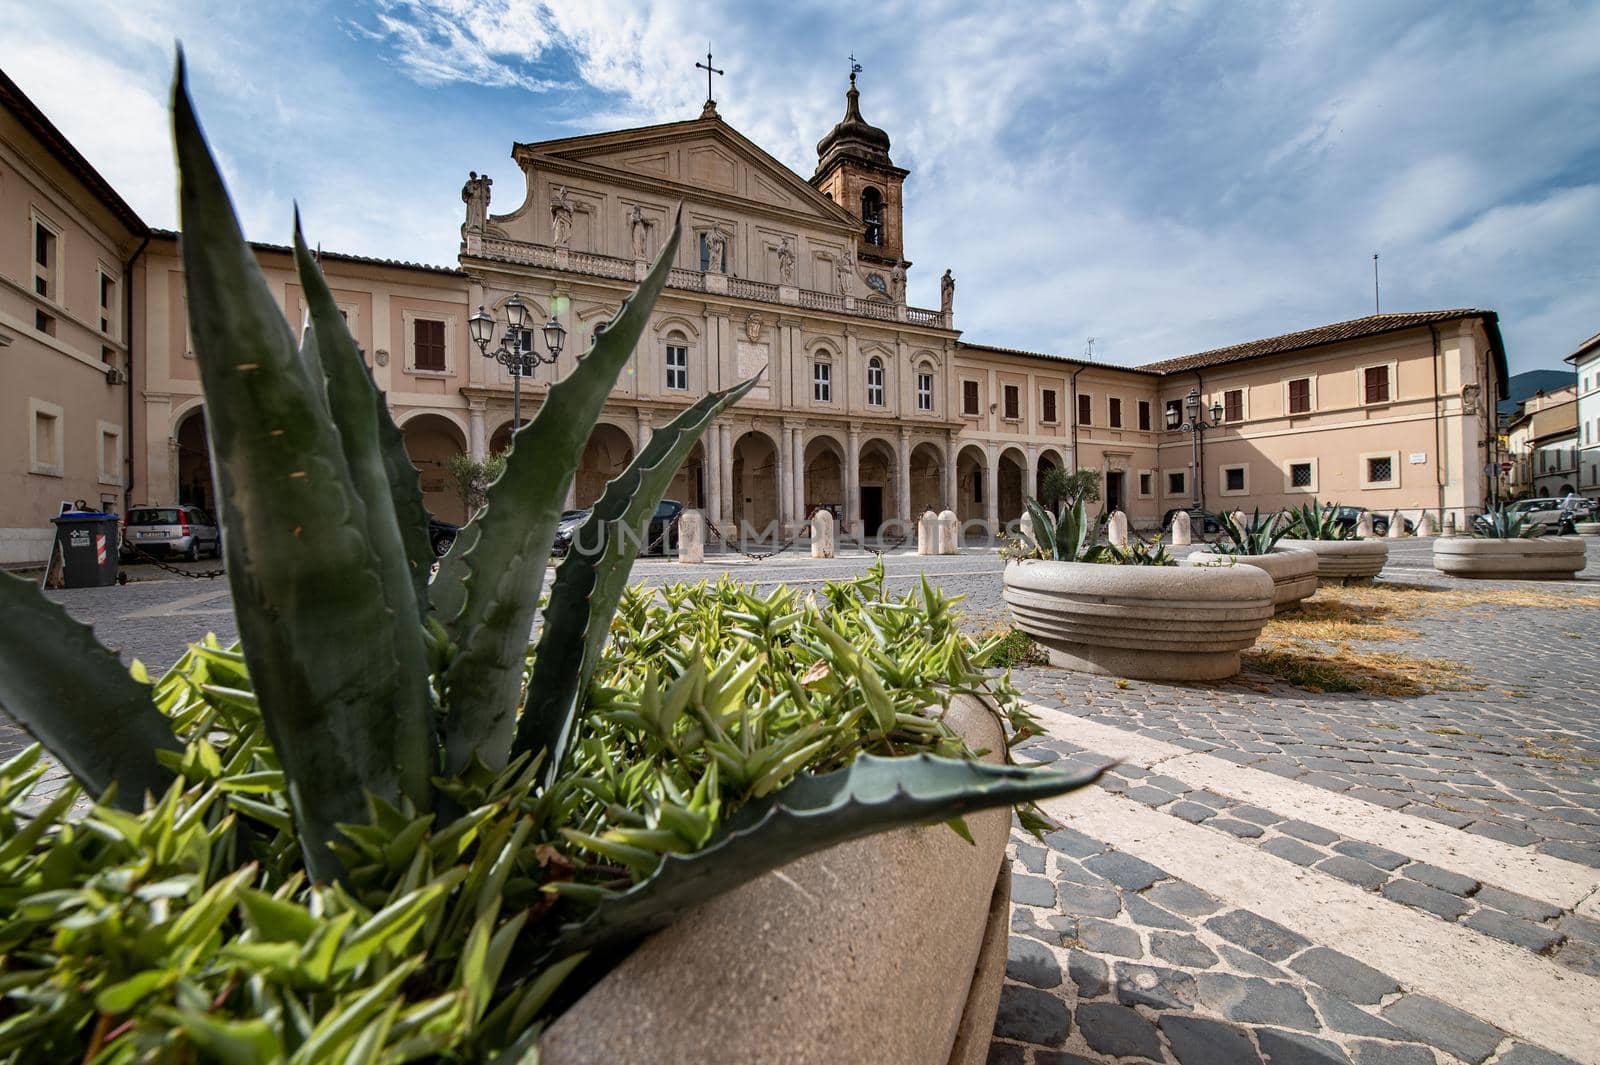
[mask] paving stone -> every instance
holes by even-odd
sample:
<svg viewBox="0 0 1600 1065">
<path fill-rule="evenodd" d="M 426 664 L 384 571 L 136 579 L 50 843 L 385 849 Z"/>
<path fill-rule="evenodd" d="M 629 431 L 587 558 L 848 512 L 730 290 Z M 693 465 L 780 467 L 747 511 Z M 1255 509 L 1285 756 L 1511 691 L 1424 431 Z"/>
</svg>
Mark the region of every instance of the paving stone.
<svg viewBox="0 0 1600 1065">
<path fill-rule="evenodd" d="M 1143 779 L 1145 784 L 1163 789 L 1176 795 L 1183 795 L 1193 790 L 1193 786 L 1172 776 L 1157 774 L 1153 774 Z"/>
<path fill-rule="evenodd" d="M 1016 857 L 1029 872 L 1039 874 L 1046 873 L 1046 851 L 1041 847 L 1019 843 L 1016 847 Z"/>
<path fill-rule="evenodd" d="M 1170 963 L 1192 969 L 1206 969 L 1218 964 L 1217 955 L 1195 936 L 1179 933 L 1158 931 L 1151 934 L 1150 941 L 1152 953 L 1157 957 Z"/>
<path fill-rule="evenodd" d="M 1217 950 L 1224 960 L 1233 968 L 1244 974 L 1271 979 L 1282 979 L 1286 976 L 1283 970 L 1262 958 L 1233 946 L 1224 943 L 1218 945 Z"/>
<path fill-rule="evenodd" d="M 1247 910 L 1235 910 L 1209 919 L 1204 925 L 1221 937 L 1271 961 L 1281 961 L 1310 944 L 1308 940 L 1287 928 Z"/>
<path fill-rule="evenodd" d="M 1473 822 L 1471 817 L 1455 811 L 1443 809 L 1433 805 L 1415 802 L 1403 808 L 1403 812 L 1455 828 L 1463 828 Z"/>
<path fill-rule="evenodd" d="M 1406 805 L 1411 799 L 1389 792 L 1370 787 L 1355 787 L 1348 790 L 1346 794 L 1354 798 L 1390 809 L 1398 809 Z"/>
<path fill-rule="evenodd" d="M 1419 908 L 1453 921 L 1471 908 L 1463 899 L 1456 895 L 1403 878 L 1397 878 L 1384 885 L 1381 892 L 1384 896 L 1402 904 Z"/>
<path fill-rule="evenodd" d="M 1086 918 L 1079 922 L 1078 940 L 1086 949 L 1103 954 L 1112 954 L 1127 958 L 1138 958 L 1143 956 L 1143 947 L 1139 934 L 1132 929 L 1094 918 Z"/>
<path fill-rule="evenodd" d="M 1106 849 L 1104 844 L 1070 828 L 1063 827 L 1046 834 L 1043 841 L 1051 848 L 1076 858 L 1086 858 L 1100 853 Z"/>
<path fill-rule="evenodd" d="M 1262 1052 L 1268 1065 L 1350 1065 L 1350 1059 L 1337 1044 L 1302 1033 L 1266 1028 L 1257 1030 L 1256 1035 Z"/>
<path fill-rule="evenodd" d="M 993 1033 L 998 1037 L 1017 1040 L 1043 1046 L 1059 1046 L 1070 1033 L 1071 1017 L 1066 1004 L 1050 992 L 1027 986 L 1008 983 L 1003 985 Z"/>
<path fill-rule="evenodd" d="M 1474 1017 L 1437 1000 L 1416 994 L 1406 994 L 1382 1010 L 1382 1016 L 1428 1043 L 1445 1050 L 1474 1065 L 1485 1061 L 1503 1039 L 1502 1033 Z"/>
<path fill-rule="evenodd" d="M 1120 851 L 1110 851 L 1087 859 L 1083 862 L 1089 870 L 1128 890 L 1139 891 L 1149 887 L 1158 881 L 1168 878 L 1168 874 L 1154 865 Z"/>
<path fill-rule="evenodd" d="M 1172 881 L 1154 886 L 1143 894 L 1146 899 L 1171 911 L 1191 917 L 1202 917 L 1216 912 L 1222 907 L 1218 901 L 1194 886 L 1182 881 Z"/>
<path fill-rule="evenodd" d="M 1538 953 L 1547 953 L 1562 940 L 1561 934 L 1550 928 L 1496 910 L 1480 909 L 1462 922 L 1469 927 L 1488 935 Z"/>
<path fill-rule="evenodd" d="M 1302 993 L 1288 984 L 1272 982 L 1254 977 L 1241 977 L 1223 973 L 1201 973 L 1195 978 L 1202 1003 L 1233 1020 L 1243 1022 L 1273 1024 L 1305 1030 L 1320 1029 L 1319 1021 Z"/>
<path fill-rule="evenodd" d="M 1355 858 L 1382 869 L 1392 871 L 1407 863 L 1410 859 L 1400 854 L 1366 842 L 1347 840 L 1335 844 L 1333 849 L 1341 854 Z"/>
<path fill-rule="evenodd" d="M 1232 808 L 1229 812 L 1236 818 L 1264 826 L 1273 826 L 1284 820 L 1283 816 L 1261 807 L 1244 804 Z"/>
<path fill-rule="evenodd" d="M 1432 1050 L 1414 1043 L 1385 1043 L 1366 1041 L 1354 1041 L 1351 1046 L 1355 1065 L 1435 1065 L 1437 1059 Z"/>
<path fill-rule="evenodd" d="M 1541 841 L 1538 836 L 1525 828 L 1503 825 L 1484 820 L 1479 820 L 1466 827 L 1465 831 L 1497 840 L 1517 846 L 1533 846 Z"/>
<path fill-rule="evenodd" d="M 1104 1060 L 1100 1058 L 1090 1058 L 1078 1054 L 1056 1051 L 1037 1050 L 1034 1057 L 1034 1065 L 1104 1065 Z"/>
<path fill-rule="evenodd" d="M 1185 800 L 1174 804 L 1166 812 L 1192 823 L 1200 823 L 1216 816 L 1217 812 L 1209 807 L 1193 802 Z"/>
<path fill-rule="evenodd" d="M 1180 970 L 1123 962 L 1116 964 L 1116 978 L 1115 987 L 1117 1000 L 1127 1006 L 1143 1005 L 1158 1009 L 1191 1009 L 1200 999 L 1194 976 Z"/>
<path fill-rule="evenodd" d="M 1479 882 L 1472 878 L 1424 862 L 1414 862 L 1403 870 L 1405 876 L 1432 887 L 1459 896 L 1470 896 L 1479 889 Z"/>
<path fill-rule="evenodd" d="M 1264 834 L 1264 829 L 1259 825 L 1226 817 L 1219 816 L 1208 822 L 1210 827 L 1225 831 L 1242 838 L 1258 838 Z"/>
<path fill-rule="evenodd" d="M 1379 888 L 1390 879 L 1389 874 L 1378 868 L 1355 858 L 1340 855 L 1320 861 L 1314 868 L 1370 890 Z"/>
<path fill-rule="evenodd" d="M 1058 960 L 1050 949 L 1034 939 L 1011 936 L 1008 942 L 1008 952 L 1005 975 L 1010 979 L 1045 989 L 1057 987 L 1063 982 Z"/>
<path fill-rule="evenodd" d="M 1126 797 L 1152 807 L 1159 807 L 1173 801 L 1177 796 L 1164 790 L 1141 784 L 1127 789 L 1125 793 Z"/>
<path fill-rule="evenodd" d="M 1022 1045 L 1011 1043 L 996 1042 L 991 1042 L 986 1060 L 986 1065 L 1024 1065 L 1026 1050 Z"/>
<path fill-rule="evenodd" d="M 1247 1036 L 1239 1027 L 1203 1018 L 1167 1014 L 1157 1022 L 1165 1034 L 1180 1065 L 1260 1065 L 1261 1059 Z"/>
<path fill-rule="evenodd" d="M 1317 987 L 1309 987 L 1308 996 L 1321 1016 L 1327 1028 L 1339 1033 L 1393 1040 L 1405 1040 L 1410 1038 L 1406 1032 L 1335 995 Z"/>
<path fill-rule="evenodd" d="M 1188 922 L 1150 903 L 1142 896 L 1135 894 L 1129 894 L 1124 897 L 1123 901 L 1134 924 L 1144 927 L 1174 930 L 1190 930 L 1193 926 Z"/>
<path fill-rule="evenodd" d="M 1339 836 L 1335 833 L 1304 821 L 1296 820 L 1289 820 L 1276 825 L 1277 830 L 1307 842 L 1326 846 L 1332 844 L 1338 840 Z"/>
<path fill-rule="evenodd" d="M 1559 916 L 1562 912 L 1558 907 L 1486 884 L 1474 897 L 1479 903 L 1490 908 L 1535 921 L 1551 920 Z"/>
<path fill-rule="evenodd" d="M 1076 1017 L 1078 1028 L 1088 1046 L 1094 1050 L 1117 1057 L 1130 1057 L 1135 1056 L 1160 1060 L 1161 1056 L 1161 1043 L 1154 1026 L 1132 1008 L 1113 1003 L 1084 1003 L 1077 1008 Z"/>
<path fill-rule="evenodd" d="M 1105 961 L 1081 950 L 1075 949 L 1068 952 L 1068 974 L 1078 989 L 1080 998 L 1091 999 L 1107 994 L 1111 987 L 1110 968 Z"/>
<path fill-rule="evenodd" d="M 1058 883 L 1072 883 L 1109 889 L 1111 886 L 1108 881 L 1083 867 L 1079 862 L 1058 853 L 1055 862 L 1055 878 Z"/>
<path fill-rule="evenodd" d="M 1295 839 L 1288 837 L 1274 837 L 1261 844 L 1261 849 L 1278 857 L 1302 866 L 1309 866 L 1328 856 L 1323 852 L 1315 849 Z"/>
<path fill-rule="evenodd" d="M 1539 852 L 1594 868 L 1600 868 L 1600 848 L 1574 844 L 1563 841 L 1554 841 L 1541 844 L 1536 848 Z"/>
<path fill-rule="evenodd" d="M 1059 909 L 1067 913 L 1090 916 L 1113 917 L 1121 911 L 1121 896 L 1112 888 L 1061 882 L 1057 887 Z"/>
<path fill-rule="evenodd" d="M 1578 1065 L 1571 1059 L 1525 1043 L 1517 1043 L 1496 1059 L 1496 1065 Z"/>
<path fill-rule="evenodd" d="M 1052 908 L 1056 906 L 1057 899 L 1055 885 L 1048 880 L 1038 877 L 1022 875 L 1014 875 L 1012 879 L 1011 895 L 1013 903 L 1039 907 Z"/>
<path fill-rule="evenodd" d="M 1379 971 L 1335 950 L 1319 946 L 1302 953 L 1289 963 L 1290 968 L 1354 1003 L 1375 1004 L 1385 996 L 1399 990 L 1398 983 Z"/>
</svg>

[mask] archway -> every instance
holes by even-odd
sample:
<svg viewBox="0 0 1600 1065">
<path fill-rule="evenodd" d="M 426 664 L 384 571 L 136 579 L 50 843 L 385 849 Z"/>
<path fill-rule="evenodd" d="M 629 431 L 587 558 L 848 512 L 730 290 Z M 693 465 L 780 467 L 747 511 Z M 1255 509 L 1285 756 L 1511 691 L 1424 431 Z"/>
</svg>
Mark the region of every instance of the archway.
<svg viewBox="0 0 1600 1065">
<path fill-rule="evenodd" d="M 1058 454 L 1051 449 L 1046 449 L 1040 452 L 1033 493 L 1035 499 L 1043 500 L 1044 494 L 1045 479 L 1048 472 L 1054 469 L 1063 468 L 1063 463 Z"/>
<path fill-rule="evenodd" d="M 683 503 L 683 507 L 706 510 L 705 453 L 702 442 L 697 442 L 675 476 L 664 497 Z"/>
<path fill-rule="evenodd" d="M 431 514 L 443 520 L 461 524 L 467 520 L 465 505 L 457 489 L 449 465 L 451 457 L 466 453 L 466 443 L 455 423 L 441 414 L 421 413 L 407 420 L 402 427 L 406 452 L 419 473 L 425 506 Z"/>
<path fill-rule="evenodd" d="M 760 538 L 777 534 L 778 503 L 777 451 L 774 443 L 766 434 L 756 430 L 750 430 L 739 436 L 733 446 L 730 484 L 732 488 L 732 514 L 739 536 L 754 536 Z"/>
<path fill-rule="evenodd" d="M 914 446 L 911 452 L 909 464 L 910 488 L 910 502 L 914 516 L 919 516 L 926 511 L 940 512 L 947 506 L 943 498 L 943 458 L 938 448 L 932 444 L 924 442 Z"/>
<path fill-rule="evenodd" d="M 601 496 L 607 483 L 621 473 L 631 461 L 634 453 L 632 443 L 626 432 L 617 426 L 603 422 L 595 425 L 584 448 L 574 483 L 574 504 L 578 507 L 592 506 Z"/>
<path fill-rule="evenodd" d="M 844 473 L 845 454 L 838 442 L 829 436 L 818 436 L 807 443 L 804 452 L 804 482 L 803 499 L 807 518 L 819 507 L 830 508 L 836 520 L 842 519 L 846 493 Z"/>
<path fill-rule="evenodd" d="M 1012 447 L 1002 452 L 997 465 L 997 496 L 999 507 L 999 517 L 1002 527 L 1019 520 L 1024 510 L 1024 495 L 1026 460 L 1022 453 Z"/>
<path fill-rule="evenodd" d="M 961 523 L 984 520 L 988 494 L 994 487 L 987 483 L 986 457 L 981 447 L 969 444 L 960 450 L 957 460 L 957 499 L 955 509 Z"/>
<path fill-rule="evenodd" d="M 177 444 L 177 502 L 197 506 L 214 513 L 217 501 L 210 456 L 205 415 L 203 406 L 197 406 L 180 421 L 173 436 Z"/>
<path fill-rule="evenodd" d="M 492 434 L 488 443 L 488 450 L 490 454 L 504 454 L 510 449 L 513 435 L 513 426 L 511 421 L 508 417 Z M 524 417 L 521 422 L 526 425 L 532 418 Z"/>
<path fill-rule="evenodd" d="M 864 443 L 859 451 L 858 480 L 860 495 L 857 514 L 852 518 L 858 518 L 861 535 L 869 537 L 877 535 L 886 521 L 905 519 L 897 509 L 896 475 L 897 465 L 894 450 L 888 442 L 875 438 Z"/>
</svg>

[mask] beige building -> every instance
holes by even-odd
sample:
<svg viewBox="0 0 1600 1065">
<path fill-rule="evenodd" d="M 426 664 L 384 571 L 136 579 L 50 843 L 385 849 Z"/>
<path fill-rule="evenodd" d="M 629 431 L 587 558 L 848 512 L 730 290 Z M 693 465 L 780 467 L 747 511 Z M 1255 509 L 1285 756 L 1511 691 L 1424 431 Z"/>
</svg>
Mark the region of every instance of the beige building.
<svg viewBox="0 0 1600 1065">
<path fill-rule="evenodd" d="M 808 178 L 792 172 L 722 120 L 711 101 L 695 120 L 514 146 L 522 183 L 495 199 L 488 179 L 472 175 L 466 183 L 458 269 L 325 254 L 322 266 L 419 465 L 429 508 L 450 521 L 465 518 L 447 475 L 450 456 L 503 450 L 510 439 L 514 378 L 471 342 L 468 319 L 481 307 L 503 326 L 513 294 L 529 307 L 535 325 L 553 318 L 568 331 L 564 353 L 520 380 L 523 416 L 530 417 L 643 275 L 681 203 L 683 234 L 666 290 L 588 445 L 571 502 L 591 503 L 654 430 L 707 391 L 760 373 L 762 382 L 704 436 L 668 494 L 705 511 L 722 527 L 792 531 L 819 506 L 834 508 L 852 534 L 894 533 L 925 510 L 949 508 L 990 530 L 1017 517 L 1051 466 L 1100 470 L 1105 500 L 1148 528 L 1175 506 L 1280 508 L 1314 496 L 1389 510 L 1474 510 L 1482 504 L 1493 445 L 1487 419 L 1505 379 L 1505 357 L 1493 311 L 1461 310 L 1377 316 L 1130 369 L 967 342 L 956 327 L 954 280 L 945 270 L 939 309 L 907 305 L 902 188 L 910 173 L 892 163 L 889 135 L 865 122 L 853 79 L 841 121 L 818 145 L 818 169 Z M 131 455 L 129 503 L 184 501 L 215 505 L 205 447 L 204 407 L 187 332 L 176 234 L 156 232 L 132 270 L 132 414 L 121 419 Z M 286 248 L 256 245 L 264 272 L 291 323 L 303 318 L 299 289 Z M 7 521 L 21 528 L 46 528 L 54 489 Z M 1192 390 L 1207 428 L 1185 433 Z M 42 474 L 7 470 L 32 486 Z"/>
<path fill-rule="evenodd" d="M 1547 393 L 1542 391 L 1526 399 L 1507 423 L 1509 472 L 1508 485 L 1512 496 L 1562 497 L 1576 490 L 1579 446 L 1579 383 Z"/>
<path fill-rule="evenodd" d="M 1586 339 L 1565 361 L 1573 365 L 1578 378 L 1576 413 L 1578 424 L 1576 436 L 1578 475 L 1578 492 L 1590 498 L 1600 497 L 1600 332 Z"/>
</svg>

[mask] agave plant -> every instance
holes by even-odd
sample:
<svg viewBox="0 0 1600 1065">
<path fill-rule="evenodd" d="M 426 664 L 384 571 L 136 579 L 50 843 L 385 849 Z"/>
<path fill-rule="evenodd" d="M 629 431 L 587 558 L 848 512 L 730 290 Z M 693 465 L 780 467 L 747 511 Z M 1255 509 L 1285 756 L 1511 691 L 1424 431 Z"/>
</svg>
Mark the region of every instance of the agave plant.
<svg viewBox="0 0 1600 1065">
<path fill-rule="evenodd" d="M 1109 545 L 1105 548 L 1101 561 L 1119 565 L 1150 566 L 1176 566 L 1178 563 L 1158 537 L 1149 539 L 1133 535 L 1127 548 Z"/>
<path fill-rule="evenodd" d="M 1242 522 L 1232 514 L 1221 515 L 1222 532 L 1227 539 L 1227 545 L 1220 544 L 1224 553 L 1242 556 L 1256 556 L 1269 554 L 1290 531 L 1290 523 L 1282 521 L 1283 514 L 1275 513 L 1263 518 L 1257 507 L 1250 519 Z"/>
<path fill-rule="evenodd" d="M 781 751 L 783 771 L 742 788 L 736 819 L 693 823 L 698 797 L 651 793 L 663 816 L 694 824 L 642 822 L 631 838 L 578 834 L 613 870 L 633 871 L 613 886 L 574 883 L 548 897 L 566 923 L 533 937 L 531 907 L 497 923 L 503 898 L 551 860 L 532 826 L 558 824 L 612 775 L 637 789 L 642 778 L 603 750 L 584 753 L 583 780 L 571 779 L 574 731 L 596 711 L 594 682 L 645 526 L 702 430 L 755 382 L 706 395 L 657 433 L 596 503 L 584 533 L 557 569 L 536 646 L 528 647 L 558 518 L 586 441 L 664 286 L 680 237 L 677 221 L 647 276 L 531 421 L 516 433 L 504 469 L 430 581 L 431 554 L 417 473 L 296 220 L 293 247 L 310 323 L 297 342 L 249 251 L 187 93 L 180 55 L 173 95 L 188 310 L 205 399 L 240 649 L 195 648 L 213 674 L 171 674 L 154 689 L 28 582 L 0 574 L 0 706 L 40 741 L 96 803 L 91 820 L 126 837 L 118 861 L 149 845 L 170 862 L 173 817 L 205 872 L 161 888 L 205 913 L 178 921 L 187 942 L 211 942 L 246 884 L 257 883 L 246 938 L 297 941 L 224 947 L 234 959 L 272 968 L 352 955 L 344 976 L 365 974 L 348 1013 L 318 1022 L 352 1040 L 422 960 L 366 964 L 379 941 L 341 915 L 394 900 L 369 920 L 391 938 L 403 902 L 408 940 L 427 917 L 427 942 L 445 945 L 446 985 L 494 1022 L 497 1047 L 519 1039 L 559 977 L 538 965 L 628 940 L 668 922 L 681 908 L 818 849 L 895 826 L 943 822 L 979 809 L 1023 803 L 1085 785 L 1097 774 L 976 763 L 943 746 L 911 757 L 856 756 L 821 773 L 800 772 L 810 735 Z M 697 706 L 696 743 L 729 772 L 755 773 L 726 735 L 761 711 L 743 704 L 758 663 L 690 663 L 697 646 L 638 638 L 628 649 L 662 656 L 684 674 L 663 689 L 652 671 L 624 715 L 673 740 L 673 720 Z M 877 730 L 943 728 L 887 698 L 880 677 L 893 648 L 820 625 L 803 636 L 829 685 L 859 693 Z M 0 818 L 0 852 L 14 864 L 48 841 L 72 851 L 97 838 L 66 823 L 71 790 L 46 819 Z M 816 615 L 749 604 L 714 624 L 762 633 L 811 622 Z M 497 972 L 515 946 L 526 956 L 514 980 L 470 990 L 461 980 L 469 959 L 490 952 Z M 309 1038 L 316 1020 L 279 1003 L 272 1023 L 303 1041 L 294 1061 L 350 1043 Z M 94 1007 L 102 1013 L 89 1057 L 115 1010 L 171 983 L 140 977 Z M 177 986 L 191 1037 L 203 1041 L 207 996 Z M 220 756 L 211 744 L 223 719 L 237 713 L 244 738 Z M 43 882 L 29 871 L 0 893 L 4 913 Z M 79 866 L 37 859 L 58 882 Z M 276 833 L 235 833 L 240 814 Z M 1067 543 L 1082 534 L 1051 526 L 1052 543 Z M 60 898 L 29 916 L 48 925 Z M 785 697 L 811 699 L 788 677 Z"/>
<path fill-rule="evenodd" d="M 1473 518 L 1473 534 L 1476 538 L 1509 540 L 1540 537 L 1545 533 L 1545 524 L 1531 520 L 1528 513 L 1508 506 L 1487 509 L 1483 514 Z"/>
<path fill-rule="evenodd" d="M 1025 496 L 1024 501 L 1032 523 L 1033 552 L 1035 556 L 1055 561 L 1078 562 L 1099 562 L 1105 548 L 1098 544 L 1099 531 L 1107 516 L 1103 514 L 1097 519 L 1089 517 L 1086 498 L 1062 503 L 1057 514 L 1052 515 L 1046 507 L 1033 497 Z"/>
<path fill-rule="evenodd" d="M 1333 503 L 1321 507 L 1313 498 L 1310 502 L 1292 510 L 1289 525 L 1295 538 L 1325 541 L 1340 541 L 1356 539 L 1354 524 L 1337 522 L 1338 505 Z"/>
</svg>

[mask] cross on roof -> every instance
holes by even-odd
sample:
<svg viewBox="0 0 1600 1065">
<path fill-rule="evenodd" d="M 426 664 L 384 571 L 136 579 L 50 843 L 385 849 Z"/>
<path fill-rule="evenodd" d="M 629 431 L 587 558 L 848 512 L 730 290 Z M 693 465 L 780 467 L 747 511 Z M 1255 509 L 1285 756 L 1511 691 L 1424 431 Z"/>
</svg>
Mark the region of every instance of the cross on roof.
<svg viewBox="0 0 1600 1065">
<path fill-rule="evenodd" d="M 695 65 L 697 69 L 704 69 L 707 73 L 707 102 L 711 103 L 713 99 L 712 90 L 712 74 L 724 75 L 725 71 L 712 67 L 712 53 L 708 50 L 705 63 L 701 63 L 697 62 Z"/>
</svg>

